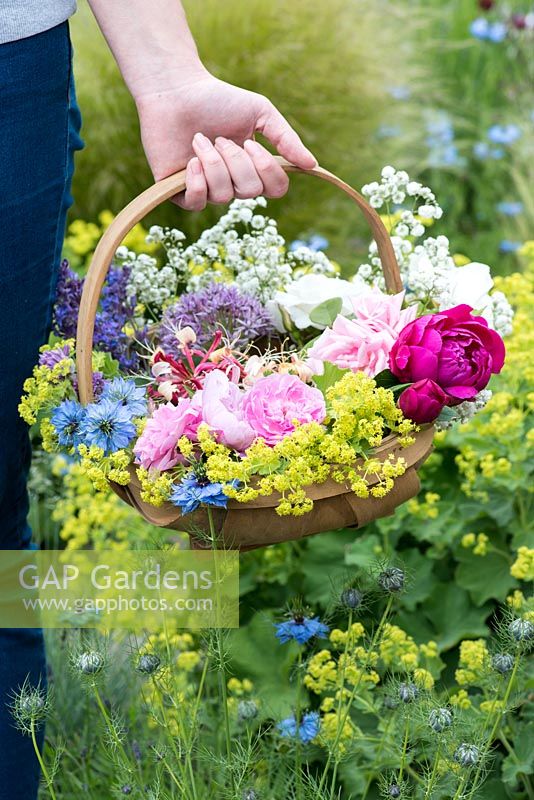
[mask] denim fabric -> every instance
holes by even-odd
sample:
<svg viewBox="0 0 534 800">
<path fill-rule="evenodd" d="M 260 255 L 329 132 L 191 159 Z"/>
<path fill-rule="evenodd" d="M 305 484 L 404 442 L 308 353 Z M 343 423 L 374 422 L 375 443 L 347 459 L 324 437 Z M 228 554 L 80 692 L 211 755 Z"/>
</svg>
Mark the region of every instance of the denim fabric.
<svg viewBox="0 0 534 800">
<path fill-rule="evenodd" d="M 79 134 L 81 121 L 75 98 L 71 69 L 71 49 L 67 22 L 48 31 L 19 41 L 0 45 L 0 436 L 0 549 L 29 548 L 31 535 L 26 520 L 28 505 L 26 482 L 31 453 L 27 427 L 18 416 L 17 407 L 23 384 L 37 360 L 39 347 L 47 340 L 51 319 L 51 308 L 57 280 L 67 210 L 71 203 L 70 186 L 73 169 L 73 152 L 83 146 Z M 31 742 L 14 728 L 8 706 L 12 693 L 28 678 L 33 683 L 46 681 L 42 633 L 37 630 L 0 630 L 0 800 L 32 800 L 36 797 L 39 774 Z"/>
</svg>

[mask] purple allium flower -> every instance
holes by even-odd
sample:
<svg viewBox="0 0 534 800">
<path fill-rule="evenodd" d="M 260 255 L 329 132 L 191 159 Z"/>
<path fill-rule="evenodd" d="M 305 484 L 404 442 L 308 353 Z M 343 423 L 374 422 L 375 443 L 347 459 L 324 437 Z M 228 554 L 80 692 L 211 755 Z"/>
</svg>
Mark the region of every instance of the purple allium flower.
<svg viewBox="0 0 534 800">
<path fill-rule="evenodd" d="M 221 329 L 235 346 L 241 346 L 262 336 L 272 333 L 274 329 L 269 314 L 261 303 L 255 297 L 240 291 L 234 286 L 218 283 L 212 283 L 198 291 L 184 294 L 177 303 L 171 306 L 165 311 L 159 330 L 161 345 L 166 353 L 176 356 L 180 355 L 176 334 L 177 330 L 189 326 L 195 331 L 199 345 L 204 346 L 211 342 L 217 329 Z"/>
<path fill-rule="evenodd" d="M 276 631 L 275 635 L 281 643 L 285 643 L 291 640 L 295 640 L 300 644 L 304 644 L 314 637 L 325 638 L 329 631 L 328 627 L 317 618 L 312 618 L 301 616 L 295 616 L 291 619 L 275 625 Z"/>
<path fill-rule="evenodd" d="M 39 360 L 39 366 L 45 366 L 51 369 L 63 360 L 71 356 L 71 348 L 69 344 L 65 344 L 61 346 L 41 353 Z"/>
<path fill-rule="evenodd" d="M 320 717 L 319 713 L 315 711 L 303 713 L 297 734 L 297 726 L 295 716 L 291 716 L 281 721 L 278 725 L 278 730 L 281 736 L 285 738 L 298 739 L 305 744 L 310 742 L 318 735 L 320 727 Z"/>
<path fill-rule="evenodd" d="M 183 515 L 193 512 L 201 505 L 206 505 L 218 508 L 227 508 L 228 498 L 224 493 L 222 484 L 199 480 L 193 472 L 184 477 L 180 483 L 174 487 L 170 498 L 172 503 L 181 508 Z"/>
</svg>

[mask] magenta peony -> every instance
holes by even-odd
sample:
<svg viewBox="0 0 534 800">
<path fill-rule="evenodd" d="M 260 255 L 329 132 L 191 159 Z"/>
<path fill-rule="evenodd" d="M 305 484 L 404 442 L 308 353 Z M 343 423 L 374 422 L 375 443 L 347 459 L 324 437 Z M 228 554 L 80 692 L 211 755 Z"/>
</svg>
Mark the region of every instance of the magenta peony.
<svg viewBox="0 0 534 800">
<path fill-rule="evenodd" d="M 181 436 L 186 436 L 191 439 L 195 439 L 198 426 L 202 420 L 200 405 L 195 396 L 193 400 L 186 398 L 181 398 L 177 405 L 170 403 L 158 406 L 146 423 L 143 431 L 134 448 L 137 463 L 147 469 L 166 470 L 176 465 L 182 459 L 177 449 L 177 443 Z"/>
<path fill-rule="evenodd" d="M 273 445 L 295 429 L 295 419 L 298 423 L 323 422 L 326 415 L 325 403 L 322 393 L 317 389 L 309 386 L 295 375 L 274 373 L 260 379 L 246 392 L 243 407 L 245 419 L 257 436 L 264 438 L 269 445 Z"/>
<path fill-rule="evenodd" d="M 209 373 L 204 381 L 203 389 L 194 397 L 199 400 L 202 410 L 202 419 L 210 428 L 215 435 L 218 441 L 239 452 L 243 452 L 252 442 L 256 435 L 254 431 L 244 418 L 243 407 L 244 394 L 235 383 L 231 382 L 225 373 L 218 369 Z"/>
<path fill-rule="evenodd" d="M 327 328 L 308 351 L 310 367 L 317 372 L 322 372 L 322 366 L 316 362 L 330 362 L 342 369 L 349 369 L 353 371 L 363 371 L 368 377 L 373 377 L 388 367 L 389 354 L 401 330 L 416 317 L 416 307 L 412 306 L 403 310 L 404 291 L 391 297 L 377 290 L 352 299 L 355 317 L 350 319 L 342 315 L 338 315 L 331 328 Z"/>
<path fill-rule="evenodd" d="M 391 351 L 389 365 L 394 375 L 404 382 L 418 382 L 428 378 L 438 384 L 448 395 L 448 405 L 454 405 L 472 398 L 488 384 L 491 374 L 500 372 L 504 363 L 505 353 L 504 343 L 498 333 L 489 328 L 485 318 L 472 315 L 472 308 L 467 305 L 459 305 L 446 311 L 420 317 L 411 322 L 403 329 Z"/>
<path fill-rule="evenodd" d="M 420 424 L 433 422 L 439 415 L 446 404 L 447 404 L 448 398 L 444 391 L 432 380 L 428 379 L 424 379 L 413 384 L 402 392 L 399 398 L 398 404 L 404 415 L 415 423 Z"/>
</svg>

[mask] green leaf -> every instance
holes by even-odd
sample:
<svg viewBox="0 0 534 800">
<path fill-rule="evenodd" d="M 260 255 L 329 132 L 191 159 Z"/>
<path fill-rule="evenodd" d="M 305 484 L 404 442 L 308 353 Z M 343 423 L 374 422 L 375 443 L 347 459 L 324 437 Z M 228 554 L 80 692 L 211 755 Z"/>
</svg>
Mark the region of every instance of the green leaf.
<svg viewBox="0 0 534 800">
<path fill-rule="evenodd" d="M 326 327 L 331 326 L 341 311 L 343 302 L 341 298 L 331 298 L 317 305 L 310 313 L 310 321 L 315 324 Z"/>
<path fill-rule="evenodd" d="M 353 541 L 355 533 L 349 529 L 342 529 L 338 531 L 323 533 L 309 539 L 306 550 L 302 552 L 301 561 L 301 566 L 303 574 L 303 586 L 307 600 L 312 606 L 317 603 L 327 606 L 338 589 L 341 590 L 342 585 L 349 573 L 346 566 L 346 554 Z"/>
<path fill-rule="evenodd" d="M 473 608 L 466 590 L 451 583 L 437 583 L 431 595 L 421 608 L 422 612 L 432 624 L 435 631 L 434 638 L 440 650 L 446 650 L 451 648 L 464 638 L 488 637 L 488 626 L 484 623 L 492 608 L 487 605 L 477 608 Z"/>
<path fill-rule="evenodd" d="M 489 598 L 504 601 L 510 590 L 518 586 L 518 582 L 510 575 L 510 564 L 507 558 L 499 553 L 491 552 L 484 556 L 476 556 L 471 550 L 461 547 L 457 553 L 457 558 L 461 562 L 457 567 L 455 575 L 458 585 L 469 591 L 474 603 L 478 606 L 482 606 Z"/>
<path fill-rule="evenodd" d="M 521 775 L 529 775 L 534 773 L 534 747 L 532 746 L 534 731 L 531 726 L 530 732 L 528 729 L 523 729 L 523 735 L 514 742 L 513 753 L 509 755 L 503 760 L 502 769 L 502 773 L 503 781 L 510 785 L 514 785 L 521 780 Z"/>
<path fill-rule="evenodd" d="M 405 592 L 401 597 L 402 604 L 407 610 L 414 611 L 417 605 L 428 598 L 434 589 L 435 578 L 433 574 L 435 562 L 415 549 L 411 549 L 402 552 L 401 556 L 402 564 L 406 572 L 407 578 L 407 587 Z"/>
<path fill-rule="evenodd" d="M 361 569 L 366 569 L 377 563 L 377 554 L 380 548 L 380 538 L 375 534 L 367 535 L 364 533 L 349 546 L 346 553 L 345 561 L 347 565 L 357 566 Z"/>
<path fill-rule="evenodd" d="M 324 362 L 324 368 L 323 375 L 319 375 L 313 376 L 313 380 L 318 389 L 324 394 L 328 388 L 341 379 L 349 370 L 345 369 L 341 369 L 335 365 L 329 362 Z"/>
<path fill-rule="evenodd" d="M 298 646 L 293 643 L 282 644 L 275 638 L 274 619 L 272 615 L 262 612 L 255 615 L 248 624 L 230 633 L 227 643 L 227 649 L 233 674 L 240 678 L 249 678 L 254 683 L 255 695 L 259 696 L 262 702 L 261 706 L 264 716 L 278 717 L 287 712 L 294 703 L 295 691 L 294 681 L 290 681 L 292 666 L 295 660 Z"/>
</svg>

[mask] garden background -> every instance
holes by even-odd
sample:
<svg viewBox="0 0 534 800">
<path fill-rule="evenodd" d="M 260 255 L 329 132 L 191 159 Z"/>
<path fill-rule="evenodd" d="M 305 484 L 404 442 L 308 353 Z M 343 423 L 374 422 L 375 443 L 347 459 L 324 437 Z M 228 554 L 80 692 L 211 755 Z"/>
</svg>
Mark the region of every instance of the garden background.
<svg viewBox="0 0 534 800">
<path fill-rule="evenodd" d="M 323 165 L 357 187 L 377 178 L 383 164 L 394 164 L 433 189 L 446 214 L 440 223 L 452 242 L 458 264 L 468 259 L 488 263 L 516 310 L 513 334 L 507 340 L 508 360 L 489 405 L 466 426 L 438 436 L 436 450 L 422 470 L 422 493 L 388 518 L 359 531 L 337 531 L 241 556 L 241 628 L 224 640 L 230 709 L 247 699 L 257 705 L 253 733 L 269 736 L 274 721 L 286 715 L 294 702 L 298 647 L 279 645 L 271 625 L 297 597 L 335 629 L 348 623 L 333 599 L 349 584 L 365 588 L 385 564 L 405 571 L 405 590 L 394 597 L 379 650 L 380 674 L 400 681 L 415 666 L 426 670 L 447 704 L 487 723 L 484 707 L 496 686 L 487 677 L 492 644 L 508 614 L 532 615 L 531 591 L 534 574 L 533 472 L 534 330 L 534 9 L 524 0 L 505 3 L 470 0 L 290 0 L 192 0 L 185 5 L 203 60 L 218 77 L 266 94 L 286 114 Z M 99 723 L 92 721 L 96 704 L 66 667 L 72 636 L 50 635 L 49 653 L 56 706 L 48 725 L 47 754 L 52 761 L 60 750 L 57 797 L 183 797 L 164 784 L 159 795 L 138 788 L 150 783 L 159 733 L 149 710 L 155 700 L 131 665 L 132 648 L 117 640 L 105 644 L 112 656 L 102 692 L 113 726 L 116 712 L 124 756 L 110 755 Z M 139 141 L 135 108 L 88 10 L 83 2 L 72 24 L 78 97 L 83 114 L 86 149 L 78 155 L 65 255 L 81 273 L 110 217 L 152 181 Z M 163 541 L 162 532 L 148 526 L 110 492 L 95 492 L 78 467 L 37 449 L 31 474 L 32 528 L 41 546 L 116 548 Z M 327 744 L 312 744 L 302 797 L 356 798 L 386 796 L 396 781 L 403 797 L 457 797 L 438 782 L 427 796 L 410 771 L 411 749 L 401 754 L 404 772 L 398 782 L 398 720 L 388 725 L 381 711 L 369 722 L 369 688 L 351 718 L 363 736 L 352 739 L 350 758 L 340 757 L 330 794 L 312 782 L 330 752 Z M 328 255 L 340 263 L 344 275 L 351 275 L 367 251 L 368 235 L 345 199 L 327 187 L 295 177 L 288 197 L 269 205 L 287 241 L 318 234 L 330 240 Z M 493 799 L 533 797 L 534 750 L 532 733 L 534 676 L 527 662 L 514 712 L 501 719 L 485 767 L 489 777 L 481 796 Z M 294 789 L 272 781 L 284 748 L 253 758 L 249 727 L 243 741 L 238 719 L 230 737 L 242 772 L 220 757 L 219 774 L 200 797 L 289 798 Z M 178 634 L 171 636 L 181 702 L 198 679 L 205 646 L 200 637 Z M 172 224 L 194 237 L 221 213 L 211 206 L 202 214 L 188 214 L 170 205 L 156 211 L 146 223 Z M 386 600 L 370 590 L 357 618 L 369 631 L 379 618 Z M 317 709 L 327 689 L 320 669 L 302 705 Z M 220 709 L 213 697 L 199 730 L 212 734 Z M 143 233 L 137 229 L 128 245 L 143 250 Z M 126 756 L 142 777 L 134 784 L 126 766 Z M 209 771 L 200 754 L 194 764 L 199 776 Z M 174 737 L 187 754 L 187 736 L 178 729 Z M 172 719 L 162 725 L 172 735 Z M 179 714 L 171 702 L 168 715 Z"/>
</svg>

